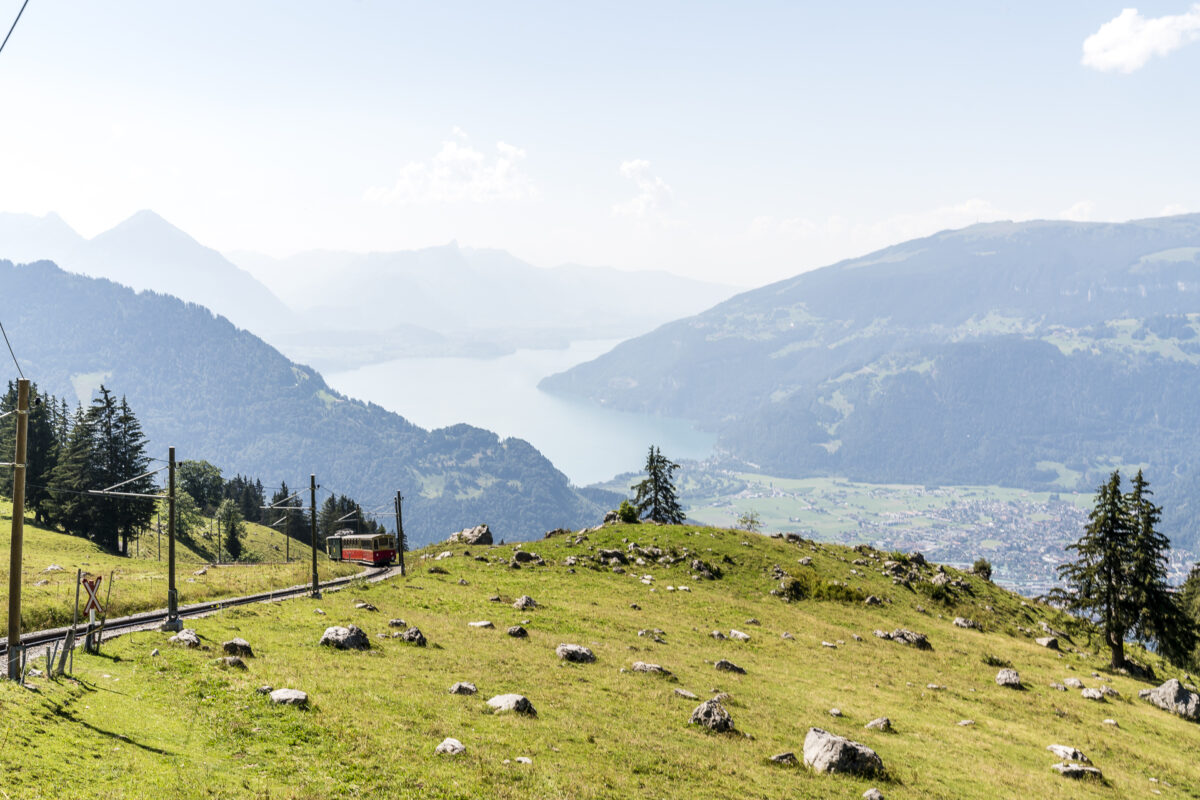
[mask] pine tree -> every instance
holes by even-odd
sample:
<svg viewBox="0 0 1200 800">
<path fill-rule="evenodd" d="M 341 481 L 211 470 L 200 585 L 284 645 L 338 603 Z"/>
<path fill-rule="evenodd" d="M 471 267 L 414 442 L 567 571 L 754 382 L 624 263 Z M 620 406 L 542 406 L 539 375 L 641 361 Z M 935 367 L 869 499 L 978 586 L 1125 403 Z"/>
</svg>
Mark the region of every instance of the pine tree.
<svg viewBox="0 0 1200 800">
<path fill-rule="evenodd" d="M 1155 529 L 1162 511 L 1150 501 L 1148 485 L 1139 471 L 1129 495 L 1122 494 L 1120 473 L 1114 470 L 1108 482 L 1100 487 L 1083 537 L 1066 548 L 1077 553 L 1077 560 L 1060 565 L 1057 572 L 1065 585 L 1049 595 L 1069 610 L 1095 619 L 1109 649 L 1114 670 L 1126 666 L 1124 647 L 1128 638 L 1157 643 L 1162 653 L 1177 660 L 1195 646 L 1195 627 L 1182 612 L 1182 606 L 1165 581 L 1169 540 Z"/>
<path fill-rule="evenodd" d="M 217 511 L 216 516 L 217 524 L 220 529 L 220 537 L 218 541 L 218 562 L 221 557 L 221 548 L 234 562 L 240 558 L 242 551 L 242 543 L 241 539 L 244 532 L 243 519 L 238 503 L 232 499 L 227 499 L 222 502 Z"/>
<path fill-rule="evenodd" d="M 52 517 L 68 533 L 79 536 L 89 536 L 92 527 L 95 510 L 94 498 L 87 494 L 88 490 L 102 486 L 92 455 L 95 428 L 92 418 L 79 405 L 75 412 L 65 448 L 61 451 L 58 463 L 51 475 L 51 482 L 58 490 L 53 492 L 50 504 Z"/>
<path fill-rule="evenodd" d="M 673 476 L 679 465 L 666 458 L 657 447 L 651 445 L 649 451 L 644 469 L 647 474 L 646 478 L 633 487 L 636 493 L 634 503 L 640 515 L 653 521 L 665 524 L 682 524 L 686 518 L 677 499 Z"/>
<path fill-rule="evenodd" d="M 49 523 L 50 478 L 58 459 L 60 447 L 55 417 L 58 409 L 58 400 L 47 394 L 38 394 L 37 384 L 31 384 L 31 400 L 27 428 L 27 450 L 25 500 L 27 510 L 33 512 L 36 524 L 45 525 Z M 0 461 L 10 461 L 15 453 L 17 415 L 11 414 L 0 420 Z M 0 398 L 0 415 L 16 410 L 18 397 L 16 384 L 10 380 L 6 394 Z M 8 494 L 12 489 L 13 471 L 11 467 L 0 467 L 0 493 Z"/>
<path fill-rule="evenodd" d="M 152 476 L 138 477 L 143 475 L 149 470 L 150 460 L 146 453 L 146 439 L 140 424 L 127 403 L 126 398 L 122 397 L 113 422 L 114 452 L 113 474 L 115 478 L 114 484 L 137 478 L 119 489 L 124 493 L 150 495 L 156 492 Z M 115 521 L 120 535 L 122 552 L 129 555 L 129 538 L 148 526 L 155 513 L 155 500 L 151 498 L 121 497 L 114 504 Z"/>
</svg>

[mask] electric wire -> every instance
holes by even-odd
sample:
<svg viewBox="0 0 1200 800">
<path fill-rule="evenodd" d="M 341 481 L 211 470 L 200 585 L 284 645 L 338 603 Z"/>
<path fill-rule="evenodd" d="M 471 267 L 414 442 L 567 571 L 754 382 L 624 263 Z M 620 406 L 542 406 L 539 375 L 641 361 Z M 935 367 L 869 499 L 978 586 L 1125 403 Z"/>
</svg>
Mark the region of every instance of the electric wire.
<svg viewBox="0 0 1200 800">
<path fill-rule="evenodd" d="M 23 4 L 2 43 L 0 41 L 0 52 L 2 52 L 22 16 L 25 9 L 28 4 L 29 0 L 24 0 Z"/>
<path fill-rule="evenodd" d="M 25 377 L 16 357 L 11 344 L 1 321 L 0 323 L 0 334 L 2 334 L 13 361 L 22 380 L 26 378 Z M 2 45 L 0 45 L 0 49 L 2 49 Z"/>
</svg>

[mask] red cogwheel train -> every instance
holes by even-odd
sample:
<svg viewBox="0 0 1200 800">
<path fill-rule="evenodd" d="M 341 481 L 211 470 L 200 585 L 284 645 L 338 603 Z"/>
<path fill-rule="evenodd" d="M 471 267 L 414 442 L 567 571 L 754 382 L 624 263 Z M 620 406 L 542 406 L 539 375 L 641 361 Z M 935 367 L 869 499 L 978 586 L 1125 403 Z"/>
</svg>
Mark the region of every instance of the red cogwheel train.
<svg viewBox="0 0 1200 800">
<path fill-rule="evenodd" d="M 326 538 L 327 552 L 332 561 L 348 561 L 378 566 L 392 563 L 397 555 L 395 535 L 389 534 L 356 534 L 349 530 L 342 530 Z"/>
</svg>

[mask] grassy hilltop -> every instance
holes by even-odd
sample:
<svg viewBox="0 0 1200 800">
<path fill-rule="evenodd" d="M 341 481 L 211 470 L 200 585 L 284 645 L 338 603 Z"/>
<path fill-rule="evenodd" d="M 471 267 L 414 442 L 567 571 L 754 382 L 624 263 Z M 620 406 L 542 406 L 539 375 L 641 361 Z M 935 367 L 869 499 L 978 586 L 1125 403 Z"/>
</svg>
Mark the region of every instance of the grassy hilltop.
<svg viewBox="0 0 1200 800">
<path fill-rule="evenodd" d="M 1035 644 L 1043 622 L 1060 631 L 1070 627 L 1066 616 L 951 569 L 961 588 L 934 588 L 930 565 L 910 590 L 882 572 L 891 554 L 700 527 L 603 527 L 578 544 L 573 533 L 517 546 L 546 560 L 544 566 L 509 567 L 515 547 L 452 547 L 452 557 L 432 560 L 445 546 L 410 555 L 410 577 L 306 599 L 231 610 L 191 623 L 210 650 L 180 650 L 158 632 L 135 633 L 107 645 L 101 657 L 76 656 L 76 681 L 35 679 L 36 692 L 0 683 L 0 764 L 8 797 L 323 798 L 327 797 L 540 798 L 855 798 L 874 785 L 888 798 L 927 798 L 1200 796 L 1199 728 L 1137 699 L 1137 691 L 1173 676 L 1154 656 L 1136 653 L 1160 674 L 1153 684 L 1109 673 L 1084 634 L 1075 631 L 1061 654 Z M 801 750 L 807 730 L 814 725 L 864 743 L 881 755 L 888 775 L 870 780 L 819 774 L 770 762 L 775 753 Z M 721 690 L 738 732 L 717 735 L 687 724 L 696 701 L 677 695 L 678 688 L 706 698 Z M 1078 747 L 1104 772 L 1104 782 L 1074 782 L 1051 771 L 1050 743 Z M 627 550 L 632 542 L 684 558 L 676 564 L 632 563 L 620 574 L 590 558 L 601 548 Z M 318 647 L 325 626 L 353 623 L 372 637 L 367 653 Z M 245 672 L 218 665 L 222 642 L 235 636 L 246 638 L 256 651 Z M 526 695 L 537 710 L 536 718 L 492 713 L 485 700 L 508 691 Z M 255 690 L 264 685 L 302 689 L 311 697 L 308 710 L 273 705 Z M 1049 686 L 1070 677 L 1121 693 L 1099 703 Z M 430 643 L 422 648 L 386 637 L 391 617 L 419 627 Z M 900 627 L 927 634 L 933 650 L 923 651 L 872 635 Z M 567 665 L 554 654 L 560 642 L 592 648 L 596 663 Z M 789 603 L 770 593 L 781 585 L 776 566 L 797 579 L 802 599 Z M 1024 690 L 1002 688 L 994 680 L 1001 661 L 1019 670 Z M 434 755 L 445 737 L 460 739 L 467 751 L 459 756 Z M 693 557 L 721 570 L 715 581 L 694 578 Z M 630 671 L 634 661 L 657 663 L 673 673 L 667 677 Z M 715 640 L 712 630 L 748 632 L 750 641 Z M 893 733 L 863 729 L 868 720 L 889 716 Z M 474 697 L 447 693 L 458 680 L 477 684 Z M 744 676 L 713 669 L 720 658 L 745 668 Z M 512 603 L 528 593 L 539 607 L 520 611 Z M 956 616 L 975 619 L 983 630 L 956 628 Z M 529 630 L 525 640 L 505 635 L 517 623 Z M 494 630 L 467 626 L 480 619 L 494 622 Z"/>
</svg>

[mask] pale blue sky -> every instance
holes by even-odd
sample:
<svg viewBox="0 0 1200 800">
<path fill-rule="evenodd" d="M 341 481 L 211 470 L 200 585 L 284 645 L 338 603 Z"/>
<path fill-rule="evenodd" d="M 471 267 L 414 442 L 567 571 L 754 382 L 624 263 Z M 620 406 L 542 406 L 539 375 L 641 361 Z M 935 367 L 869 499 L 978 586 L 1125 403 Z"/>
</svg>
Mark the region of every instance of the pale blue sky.
<svg viewBox="0 0 1200 800">
<path fill-rule="evenodd" d="M 1041 217 L 1121 219 L 1200 209 L 1199 6 L 1186 1 L 1142 3 L 1136 16 L 1106 2 L 1013 3 L 987 9 L 971 3 L 604 3 L 208 2 L 33 0 L 0 62 L 0 211 L 57 212 L 85 235 L 94 235 L 141 208 L 152 208 L 212 247 L 284 254 L 314 247 L 357 250 L 412 248 L 447 242 L 503 248 L 543 266 L 570 261 L 630 268 L 656 267 L 714 280 L 754 285 L 919 235 L 980 220 Z M 0 24 L 7 27 L 21 0 L 0 0 Z M 1084 41 L 1113 21 L 1084 65 Z"/>
</svg>

